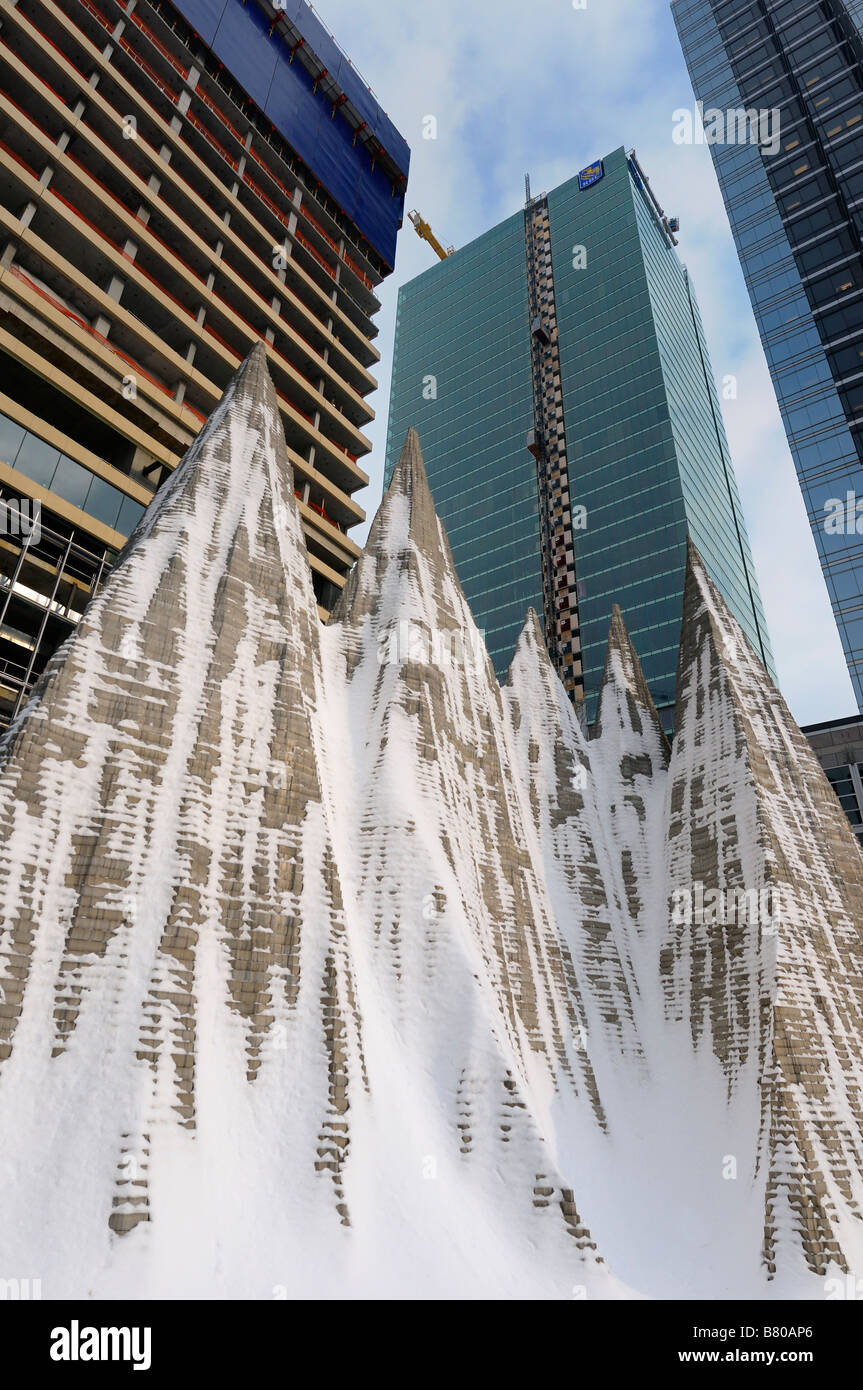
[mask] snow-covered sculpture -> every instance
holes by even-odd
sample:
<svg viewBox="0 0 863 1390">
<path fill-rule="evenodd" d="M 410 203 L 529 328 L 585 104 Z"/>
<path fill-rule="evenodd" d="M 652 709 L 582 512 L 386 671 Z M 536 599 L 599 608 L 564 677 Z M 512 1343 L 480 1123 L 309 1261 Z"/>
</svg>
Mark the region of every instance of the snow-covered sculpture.
<svg viewBox="0 0 863 1390">
<path fill-rule="evenodd" d="M 320 625 L 274 392 L 262 347 L 254 350 L 0 746 L 0 1273 L 39 1271 L 44 1296 L 217 1297 L 467 1295 L 561 1297 L 822 1295 L 825 1280 L 862 1267 L 863 857 L 815 757 L 692 550 L 688 564 L 673 750 L 669 750 L 619 612 L 614 612 L 595 735 L 587 739 L 549 662 L 535 616 L 530 613 L 502 690 L 462 594 L 412 431 L 365 548 L 328 626 Z"/>
</svg>

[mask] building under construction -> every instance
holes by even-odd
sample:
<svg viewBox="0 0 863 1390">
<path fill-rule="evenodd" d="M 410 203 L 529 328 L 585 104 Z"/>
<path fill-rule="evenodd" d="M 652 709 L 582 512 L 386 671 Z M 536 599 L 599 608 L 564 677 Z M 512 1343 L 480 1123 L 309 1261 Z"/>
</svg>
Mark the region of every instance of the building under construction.
<svg viewBox="0 0 863 1390">
<path fill-rule="evenodd" d="M 458 572 L 500 676 L 505 674 L 528 606 L 542 613 L 549 652 L 570 695 L 588 720 L 594 719 L 611 607 L 620 604 L 664 720 L 671 725 L 688 535 L 692 537 L 716 583 L 771 673 L 772 661 L 747 535 L 697 304 L 689 277 L 676 252 L 676 224 L 661 208 L 634 153 L 620 148 L 546 195 L 527 195 L 524 208 L 402 287 L 399 298 L 388 437 L 387 478 L 391 473 L 408 425 L 419 431 L 434 499 L 447 527 Z"/>
<path fill-rule="evenodd" d="M 376 287 L 392 268 L 408 170 L 408 149 L 373 94 L 304 0 L 274 6 L 264 0 L 3 0 L 0 4 L 0 166 L 0 493 L 0 512 L 0 726 L 16 712 L 53 650 L 68 634 L 161 482 L 171 473 L 254 341 L 264 340 L 279 401 L 321 611 L 328 611 L 359 551 L 349 532 L 365 517 L 354 496 L 369 480 L 359 461 L 371 448 L 364 430 L 375 414 L 366 399 L 374 388 Z M 21 524 L 35 503 L 41 504 L 40 525 Z"/>
</svg>

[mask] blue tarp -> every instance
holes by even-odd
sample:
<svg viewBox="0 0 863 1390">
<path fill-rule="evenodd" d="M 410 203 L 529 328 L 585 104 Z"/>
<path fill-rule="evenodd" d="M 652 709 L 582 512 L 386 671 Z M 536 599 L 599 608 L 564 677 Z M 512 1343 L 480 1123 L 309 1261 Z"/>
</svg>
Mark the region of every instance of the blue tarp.
<svg viewBox="0 0 863 1390">
<path fill-rule="evenodd" d="M 390 266 L 394 264 L 397 230 L 403 214 L 404 194 L 396 192 L 379 166 L 372 170 L 370 154 L 359 139 L 353 144 L 353 131 L 321 92 L 314 93 L 311 78 L 300 62 L 290 63 L 286 41 L 276 33 L 269 37 L 267 16 L 252 0 L 174 0 L 174 5 L 303 160 L 316 177 Z M 304 0 L 289 0 L 284 11 L 399 168 L 407 177 L 410 154 L 408 146 L 349 62 Z"/>
</svg>

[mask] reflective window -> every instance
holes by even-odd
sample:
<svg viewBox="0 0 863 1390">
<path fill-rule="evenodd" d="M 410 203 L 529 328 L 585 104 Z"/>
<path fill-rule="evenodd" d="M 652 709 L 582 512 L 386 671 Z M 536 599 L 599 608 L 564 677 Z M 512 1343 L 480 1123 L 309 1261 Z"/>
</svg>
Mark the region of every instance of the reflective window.
<svg viewBox="0 0 863 1390">
<path fill-rule="evenodd" d="M 0 414 L 0 460 L 10 466 L 14 466 L 18 451 L 26 433 L 24 428 Z"/>
<path fill-rule="evenodd" d="M 94 475 L 79 464 L 61 454 L 51 485 L 52 489 L 72 505 L 83 510 L 91 484 L 94 480 Z"/>
<path fill-rule="evenodd" d="M 103 479 L 0 413 L 0 460 L 14 467 L 27 477 L 61 497 L 70 504 L 128 536 L 145 510 L 143 506 Z"/>
<path fill-rule="evenodd" d="M 60 459 L 60 451 L 54 447 L 45 443 L 28 432 L 21 446 L 16 462 L 16 468 L 34 481 L 49 488 Z"/>
</svg>

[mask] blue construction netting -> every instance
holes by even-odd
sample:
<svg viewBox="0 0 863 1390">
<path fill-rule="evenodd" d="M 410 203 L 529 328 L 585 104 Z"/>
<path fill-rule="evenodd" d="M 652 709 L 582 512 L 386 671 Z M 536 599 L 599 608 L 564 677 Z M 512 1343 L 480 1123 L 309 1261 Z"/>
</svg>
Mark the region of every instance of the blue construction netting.
<svg viewBox="0 0 863 1390">
<path fill-rule="evenodd" d="M 300 61 L 291 62 L 286 42 L 276 31 L 270 36 L 266 14 L 250 0 L 171 0 L 174 5 L 247 94 L 264 113 L 390 267 L 394 264 L 397 231 L 403 215 L 404 192 L 396 190 L 379 162 L 373 167 L 370 153 L 339 114 L 321 91 L 314 92 L 312 79 Z M 304 0 L 285 0 L 284 13 L 363 119 L 399 170 L 407 177 L 410 154 L 407 144 L 356 71 Z"/>
</svg>

